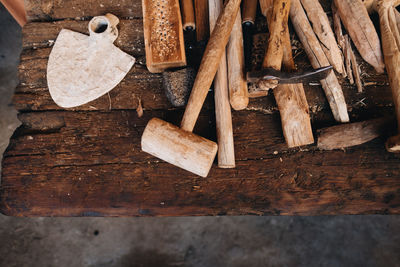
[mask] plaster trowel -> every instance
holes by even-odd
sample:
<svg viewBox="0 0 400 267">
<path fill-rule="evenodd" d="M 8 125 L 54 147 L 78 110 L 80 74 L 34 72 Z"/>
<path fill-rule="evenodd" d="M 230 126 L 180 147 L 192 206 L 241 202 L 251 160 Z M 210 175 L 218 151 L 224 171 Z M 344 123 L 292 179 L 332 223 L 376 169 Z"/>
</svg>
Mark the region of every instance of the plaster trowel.
<svg viewBox="0 0 400 267">
<path fill-rule="evenodd" d="M 47 69 L 47 80 L 49 89 L 51 96 L 57 105 L 66 108 L 75 107 L 89 102 L 98 98 L 113 89 L 124 78 L 135 62 L 135 58 L 122 51 L 113 44 L 118 36 L 118 31 L 116 26 L 119 22 L 118 18 L 110 13 L 103 16 L 94 17 L 88 24 L 90 36 L 65 29 L 61 30 L 50 54 Z"/>
</svg>

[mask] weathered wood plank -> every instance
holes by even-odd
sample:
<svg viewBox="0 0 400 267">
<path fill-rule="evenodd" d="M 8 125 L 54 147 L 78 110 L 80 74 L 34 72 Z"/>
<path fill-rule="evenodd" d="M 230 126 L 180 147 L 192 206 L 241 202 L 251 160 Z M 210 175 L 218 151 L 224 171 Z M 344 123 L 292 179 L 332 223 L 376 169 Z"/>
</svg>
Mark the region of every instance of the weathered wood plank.
<svg viewBox="0 0 400 267">
<path fill-rule="evenodd" d="M 179 116 L 164 111 L 154 112 L 145 118 L 137 118 L 133 111 L 114 111 L 109 113 L 91 112 L 54 112 L 53 116 L 62 116 L 66 125 L 54 133 L 18 131 L 14 137 L 4 157 L 0 209 L 5 214 L 17 216 L 161 216 L 184 215 L 216 215 L 220 214 L 237 215 L 251 214 L 264 215 L 271 214 L 280 215 L 363 214 L 375 213 L 400 214 L 400 174 L 399 155 L 386 153 L 382 138 L 344 151 L 321 152 L 312 147 L 304 151 L 282 149 L 284 141 L 280 134 L 278 116 L 247 112 L 235 113 L 234 124 L 241 126 L 235 129 L 235 141 L 238 157 L 236 170 L 218 169 L 215 165 L 206 180 L 158 160 L 140 151 L 139 141 L 142 129 L 150 117 L 156 115 L 177 121 Z M 202 114 L 197 131 L 210 133 L 209 114 Z"/>
<path fill-rule="evenodd" d="M 23 49 L 38 48 L 42 48 L 51 47 L 54 43 L 59 33 L 63 28 L 68 29 L 88 35 L 88 21 L 72 20 L 62 20 L 64 21 L 44 22 L 34 22 L 26 24 L 22 31 L 23 37 Z M 144 48 L 143 25 L 142 19 L 137 19 L 125 20 L 121 19 L 119 25 L 118 23 L 119 36 L 115 42 L 115 45 L 133 56 L 143 56 L 145 53 Z"/>
<path fill-rule="evenodd" d="M 49 110 L 62 109 L 53 102 L 48 92 L 46 77 L 47 58 L 50 52 L 50 48 L 43 48 L 41 49 L 26 49 L 22 54 L 19 69 L 20 84 L 17 88 L 14 98 L 14 104 L 18 110 Z M 151 109 L 172 108 L 165 97 L 163 89 L 161 76 L 157 74 L 152 74 L 148 72 L 145 66 L 144 67 L 139 60 L 132 69 L 118 86 L 110 92 L 111 100 L 111 108 L 116 109 L 135 109 L 137 106 L 137 98 L 140 97 L 143 101 L 144 108 Z M 345 80 L 341 80 L 343 87 L 349 110 L 360 108 L 374 109 L 372 108 L 391 106 L 392 102 L 391 94 L 386 75 L 380 75 L 372 73 L 365 80 L 365 92 L 358 94 L 355 87 L 349 84 Z M 311 110 L 314 114 L 322 109 L 328 108 L 328 104 L 321 88 L 320 84 L 316 83 L 304 84 L 306 95 Z M 260 110 L 269 113 L 277 110 L 272 95 L 267 97 L 256 99 L 251 99 L 248 110 Z M 110 101 L 107 95 L 87 104 L 73 109 L 74 110 L 109 110 L 110 106 Z M 298 65 L 302 66 L 306 64 L 302 58 Z"/>
<path fill-rule="evenodd" d="M 110 13 L 122 18 L 132 17 L 137 18 L 142 18 L 142 13 L 141 0 L 109 0 L 105 1 L 89 0 L 82 1 L 78 0 L 57 1 L 51 0 L 25 0 L 25 4 L 29 21 L 46 21 L 80 17 L 88 17 L 102 15 Z"/>
<path fill-rule="evenodd" d="M 385 136 L 349 149 L 324 152 L 311 145 L 301 149 L 287 149 L 282 134 L 278 112 L 272 95 L 251 100 L 247 111 L 233 112 L 233 120 L 237 169 L 219 169 L 214 165 L 208 177 L 204 179 L 177 168 L 140 151 L 140 138 L 147 121 L 155 116 L 178 125 L 182 115 L 182 109 L 172 109 L 164 95 L 160 75 L 150 74 L 145 68 L 141 0 L 77 1 L 27 0 L 29 19 L 43 22 L 28 23 L 24 29 L 24 50 L 21 57 L 20 80 L 14 99 L 17 109 L 24 112 L 19 117 L 23 124 L 13 136 L 4 157 L 0 193 L 0 211 L 5 214 L 19 216 L 138 216 L 275 214 L 280 215 L 365 214 L 400 214 L 400 155 L 387 153 L 384 148 Z M 48 92 L 45 74 L 48 56 L 58 32 L 64 27 L 87 34 L 87 22 L 91 16 L 101 15 L 109 11 L 122 18 L 119 26 L 120 36 L 115 44 L 138 59 L 136 65 L 119 85 L 107 95 L 71 111 L 63 111 L 53 103 Z M 376 75 L 367 64 L 360 64 L 366 91 L 358 95 L 356 88 L 341 80 L 352 120 L 360 120 L 383 115 L 392 109 L 392 100 L 386 75 Z M 314 129 L 334 124 L 320 84 L 305 84 L 305 90 L 310 106 Z M 215 141 L 215 118 L 211 93 L 193 132 Z M 307 68 L 308 62 L 300 47 L 295 54 L 299 69 Z M 140 97 L 144 108 L 144 117 L 138 118 L 135 110 Z M 265 31 L 265 27 L 258 23 L 258 31 Z M 256 53 L 253 58 L 263 58 Z M 73 20 L 78 17 L 86 21 Z M 57 19 L 62 21 L 48 22 Z"/>
</svg>

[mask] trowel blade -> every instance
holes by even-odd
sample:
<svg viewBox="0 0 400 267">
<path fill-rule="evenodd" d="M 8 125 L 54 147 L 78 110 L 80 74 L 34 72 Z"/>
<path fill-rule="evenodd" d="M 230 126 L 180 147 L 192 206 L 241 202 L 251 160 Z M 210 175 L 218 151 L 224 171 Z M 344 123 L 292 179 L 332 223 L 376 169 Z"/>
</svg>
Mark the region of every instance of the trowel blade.
<svg viewBox="0 0 400 267">
<path fill-rule="evenodd" d="M 63 29 L 59 34 L 52 50 L 50 54 L 47 69 L 47 80 L 50 93 L 56 104 L 65 108 L 75 107 L 89 102 L 103 95 L 113 89 L 125 76 L 129 71 L 135 62 L 135 58 L 125 53 L 110 42 L 96 41 L 90 40 L 89 36 L 68 30 Z"/>
</svg>

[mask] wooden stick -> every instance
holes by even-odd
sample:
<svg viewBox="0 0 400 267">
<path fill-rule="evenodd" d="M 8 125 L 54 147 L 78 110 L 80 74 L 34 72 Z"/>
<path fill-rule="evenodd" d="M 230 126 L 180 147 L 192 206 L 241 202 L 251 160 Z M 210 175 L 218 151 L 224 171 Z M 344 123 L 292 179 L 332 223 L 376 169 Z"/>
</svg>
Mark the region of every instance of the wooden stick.
<svg viewBox="0 0 400 267">
<path fill-rule="evenodd" d="M 296 32 L 307 54 L 313 68 L 328 66 L 329 62 L 325 55 L 319 42 L 313 30 L 301 5 L 300 0 L 292 0 L 290 12 L 290 17 Z M 342 122 L 348 122 L 349 118 L 343 92 L 334 72 L 331 72 L 325 80 L 320 80 L 331 108 L 335 120 Z"/>
<path fill-rule="evenodd" d="M 209 26 L 209 20 L 208 1 L 206 0 L 194 0 L 195 8 L 196 31 L 197 42 L 206 42 L 210 35 Z"/>
<path fill-rule="evenodd" d="M 245 75 L 245 68 L 243 44 L 243 36 L 242 31 L 241 16 L 239 12 L 234 24 L 230 38 L 227 48 L 228 70 L 229 92 L 229 97 L 230 103 L 233 109 L 238 110 L 242 110 L 246 108 L 249 102 L 247 81 Z"/>
<path fill-rule="evenodd" d="M 344 36 L 345 40 L 345 44 L 344 48 L 345 54 L 345 63 L 347 74 L 348 79 L 350 84 L 353 85 L 354 83 L 353 73 L 351 63 L 351 45 L 349 36 L 347 34 Z"/>
<path fill-rule="evenodd" d="M 144 36 L 146 55 L 146 65 L 149 71 L 153 73 L 158 73 L 163 71 L 168 68 L 180 67 L 186 65 L 186 57 L 185 52 L 183 32 L 179 4 L 178 0 L 166 0 L 162 8 L 157 6 L 157 3 L 151 0 L 142 0 Z"/>
<path fill-rule="evenodd" d="M 338 13 L 336 5 L 332 1 L 331 7 L 332 11 L 332 15 L 333 19 L 334 30 L 338 44 L 344 53 L 345 47 L 345 42 L 342 30 L 342 25 L 340 17 Z"/>
<path fill-rule="evenodd" d="M 192 131 L 193 129 L 209 89 L 216 73 L 231 32 L 238 12 L 241 0 L 229 0 L 225 6 L 224 10 L 219 17 L 209 40 L 201 62 L 187 106 L 181 122 L 181 128 L 186 131 Z"/>
<path fill-rule="evenodd" d="M 24 2 L 23 0 L 0 0 L 0 1 L 4 6 L 10 13 L 18 23 L 22 28 L 27 22 L 27 19 L 25 7 Z"/>
<path fill-rule="evenodd" d="M 233 138 L 232 119 L 228 93 L 228 84 L 227 61 L 226 54 L 224 51 L 219 65 L 218 70 L 214 79 L 214 90 L 216 122 L 218 145 L 218 167 L 223 168 L 235 168 L 234 142 Z M 222 0 L 209 0 L 209 14 L 210 32 L 212 32 L 215 26 L 216 21 L 222 9 Z"/>
<path fill-rule="evenodd" d="M 195 26 L 195 17 L 194 13 L 193 0 L 180 0 L 182 14 L 183 28 L 185 30 L 187 30 L 191 28 L 193 31 L 196 27 Z"/>
<path fill-rule="evenodd" d="M 327 16 L 323 9 L 318 0 L 301 0 L 302 5 L 307 14 L 307 16 L 312 25 L 314 32 L 322 45 L 323 50 L 330 63 L 338 73 L 342 75 L 345 71 L 344 68 L 344 64 L 342 58 L 342 54 L 339 48 L 337 43 L 329 21 Z"/>
<path fill-rule="evenodd" d="M 351 61 L 352 69 L 355 81 L 357 88 L 357 90 L 360 94 L 363 90 L 363 88 L 360 73 L 359 67 L 357 63 L 355 55 L 353 49 L 352 50 L 350 39 L 348 43 L 349 45 L 350 59 Z"/>
<path fill-rule="evenodd" d="M 382 73 L 384 70 L 384 65 L 380 41 L 374 26 L 368 14 L 367 10 L 361 1 L 362 0 L 334 0 L 336 7 L 344 25 L 355 45 L 360 54 L 364 60 L 373 66 L 378 73 Z"/>
<path fill-rule="evenodd" d="M 256 15 L 257 7 L 257 0 L 243 0 L 243 7 L 242 12 L 243 10 L 242 21 L 243 23 L 248 22 L 254 24 L 255 19 Z"/>
<path fill-rule="evenodd" d="M 389 127 L 393 124 L 394 118 L 377 118 L 379 119 L 374 119 L 355 123 L 343 124 L 325 128 L 318 130 L 319 135 L 318 140 L 318 148 L 325 150 L 341 149 L 347 147 L 358 145 L 365 143 L 374 139 L 386 133 Z"/>
</svg>

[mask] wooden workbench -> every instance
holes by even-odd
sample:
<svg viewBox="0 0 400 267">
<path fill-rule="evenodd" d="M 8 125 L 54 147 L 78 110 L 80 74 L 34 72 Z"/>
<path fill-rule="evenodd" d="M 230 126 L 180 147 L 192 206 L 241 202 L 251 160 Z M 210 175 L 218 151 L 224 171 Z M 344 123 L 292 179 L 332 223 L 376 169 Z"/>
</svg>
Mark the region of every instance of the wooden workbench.
<svg viewBox="0 0 400 267">
<path fill-rule="evenodd" d="M 233 111 L 233 119 L 237 167 L 233 169 L 218 169 L 215 163 L 207 178 L 202 178 L 161 161 L 141 151 L 140 138 L 148 119 L 158 117 L 177 124 L 183 113 L 183 109 L 172 109 L 162 91 L 161 75 L 149 73 L 145 68 L 141 0 L 106 1 L 86 0 L 53 1 L 49 0 L 26 0 L 29 23 L 23 28 L 23 50 L 19 67 L 20 83 L 16 89 L 13 101 L 22 124 L 13 135 L 3 158 L 0 197 L 0 209 L 2 213 L 15 216 L 164 216 L 187 215 L 311 215 L 334 214 L 400 214 L 400 156 L 386 152 L 384 146 L 385 136 L 365 144 L 344 150 L 320 151 L 315 145 L 294 149 L 287 149 L 282 135 L 278 110 L 271 95 L 252 100 L 245 111 Z M 66 28 L 85 33 L 91 16 L 100 15 L 110 12 L 120 17 L 120 36 L 115 44 L 137 58 L 137 63 L 123 81 L 108 95 L 78 108 L 65 110 L 57 106 L 50 97 L 46 82 L 46 65 L 51 48 L 60 29 Z M 386 75 L 378 75 L 364 62 L 361 66 L 366 92 L 358 94 L 356 88 L 341 80 L 352 122 L 393 113 L 391 95 Z M 311 111 L 314 130 L 335 124 L 320 85 L 304 85 Z M 207 100 L 195 129 L 197 134 L 216 141 L 212 94 Z M 308 65 L 308 60 L 300 49 L 295 61 L 300 66 Z M 136 110 L 140 98 L 143 105 L 145 115 L 139 119 Z"/>
</svg>

